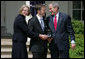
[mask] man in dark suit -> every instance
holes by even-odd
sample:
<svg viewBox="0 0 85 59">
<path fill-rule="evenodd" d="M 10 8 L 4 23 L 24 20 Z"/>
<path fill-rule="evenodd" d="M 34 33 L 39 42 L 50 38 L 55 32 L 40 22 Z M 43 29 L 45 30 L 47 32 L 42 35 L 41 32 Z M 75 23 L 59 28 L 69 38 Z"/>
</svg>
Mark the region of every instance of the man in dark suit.
<svg viewBox="0 0 85 59">
<path fill-rule="evenodd" d="M 48 16 L 46 20 L 47 22 L 48 27 L 51 31 L 53 39 L 49 39 L 50 42 L 51 40 L 50 44 L 49 49 L 50 47 L 51 57 L 54 58 L 60 58 L 58 57 L 63 58 L 68 58 L 69 56 L 69 47 L 70 49 L 69 42 L 69 38 L 68 34 L 70 34 L 71 42 L 72 49 L 76 48 L 75 47 L 75 39 L 74 32 L 72 27 L 71 20 L 70 16 L 67 15 L 63 13 L 59 12 L 59 7 L 58 3 L 54 2 L 53 2 L 49 4 L 49 10 L 51 14 L 52 15 Z"/>
<path fill-rule="evenodd" d="M 28 25 L 28 27 L 29 27 L 31 31 L 42 34 L 46 34 L 46 29 L 45 31 L 46 25 L 45 27 L 44 17 L 42 16 L 45 16 L 45 6 L 40 4 L 41 5 L 36 5 L 36 9 L 37 13 L 36 16 L 33 17 L 30 21 Z M 41 38 L 35 39 L 37 38 L 31 38 L 30 45 L 30 49 L 29 49 L 32 53 L 33 54 L 33 58 L 46 58 L 47 54 L 47 40 L 39 39 Z"/>
</svg>

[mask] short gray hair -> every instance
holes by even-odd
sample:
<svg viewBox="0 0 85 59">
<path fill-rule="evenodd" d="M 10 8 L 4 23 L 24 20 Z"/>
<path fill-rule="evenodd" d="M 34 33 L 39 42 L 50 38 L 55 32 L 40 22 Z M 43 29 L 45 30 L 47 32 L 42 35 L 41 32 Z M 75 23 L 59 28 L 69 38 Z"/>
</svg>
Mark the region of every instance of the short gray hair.
<svg viewBox="0 0 85 59">
<path fill-rule="evenodd" d="M 52 4 L 55 9 L 57 7 L 59 10 L 59 4 L 57 2 L 53 2 L 48 5 Z"/>
</svg>

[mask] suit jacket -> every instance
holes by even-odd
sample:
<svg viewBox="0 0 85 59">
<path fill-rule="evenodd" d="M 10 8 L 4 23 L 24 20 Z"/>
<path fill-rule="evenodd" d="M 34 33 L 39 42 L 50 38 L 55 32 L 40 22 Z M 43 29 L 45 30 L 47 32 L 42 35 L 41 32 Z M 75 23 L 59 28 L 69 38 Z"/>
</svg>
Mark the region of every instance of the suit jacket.
<svg viewBox="0 0 85 59">
<path fill-rule="evenodd" d="M 39 38 L 38 39 L 34 38 L 31 38 L 30 45 L 30 49 L 28 50 L 31 50 L 33 52 L 42 52 L 47 51 L 47 40 L 43 40 Z M 37 17 L 35 15 L 29 22 L 28 26 L 30 29 L 31 30 L 34 32 L 42 34 L 46 34 L 45 30 L 44 28 L 44 32 L 42 29 Z M 45 28 L 47 27 L 45 26 L 44 26 Z M 44 24 L 45 24 L 45 23 L 44 22 Z"/>
<path fill-rule="evenodd" d="M 46 18 L 47 24 L 48 26 L 47 27 L 51 30 L 52 34 L 52 36 L 54 39 L 55 44 L 58 46 L 59 50 L 62 50 L 69 49 L 70 45 L 69 47 L 69 36 L 68 35 L 70 34 L 71 41 L 75 39 L 73 27 L 72 29 L 71 19 L 70 16 L 63 13 L 59 12 L 59 16 L 57 24 L 57 28 L 55 32 L 53 20 L 53 16 L 51 15 Z"/>
<path fill-rule="evenodd" d="M 27 37 L 36 38 L 38 38 L 39 34 L 37 33 L 35 33 L 29 30 L 28 25 L 27 25 L 25 20 L 25 16 L 24 16 L 20 14 L 15 18 L 14 24 L 13 28 L 14 26 L 14 28 L 13 41 L 26 42 L 27 41 Z"/>
</svg>

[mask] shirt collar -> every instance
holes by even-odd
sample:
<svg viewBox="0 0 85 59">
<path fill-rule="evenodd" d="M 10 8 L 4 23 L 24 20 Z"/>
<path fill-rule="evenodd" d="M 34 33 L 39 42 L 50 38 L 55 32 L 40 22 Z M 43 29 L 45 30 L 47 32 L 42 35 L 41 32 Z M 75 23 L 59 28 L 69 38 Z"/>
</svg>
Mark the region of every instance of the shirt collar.
<svg viewBox="0 0 85 59">
<path fill-rule="evenodd" d="M 41 18 L 38 14 L 36 15 L 39 20 L 44 18 L 42 16 Z"/>
<path fill-rule="evenodd" d="M 36 15 L 40 23 L 41 23 L 41 19 L 43 19 L 43 17 L 40 17 L 38 14 Z"/>
<path fill-rule="evenodd" d="M 58 17 L 59 16 L 59 12 L 55 15 Z"/>
</svg>

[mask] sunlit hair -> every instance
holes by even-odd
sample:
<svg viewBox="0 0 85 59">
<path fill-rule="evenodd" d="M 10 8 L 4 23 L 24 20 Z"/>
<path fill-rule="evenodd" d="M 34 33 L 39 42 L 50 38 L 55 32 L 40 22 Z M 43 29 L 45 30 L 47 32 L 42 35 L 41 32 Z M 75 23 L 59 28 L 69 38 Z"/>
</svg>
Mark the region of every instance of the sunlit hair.
<svg viewBox="0 0 85 59">
<path fill-rule="evenodd" d="M 57 7 L 59 10 L 59 4 L 56 2 L 52 2 L 48 5 L 52 4 L 55 9 Z"/>
<path fill-rule="evenodd" d="M 19 10 L 19 14 L 22 14 L 23 9 L 26 7 L 28 8 L 28 13 L 27 17 L 30 13 L 30 8 L 26 5 L 22 5 L 20 9 Z"/>
</svg>

